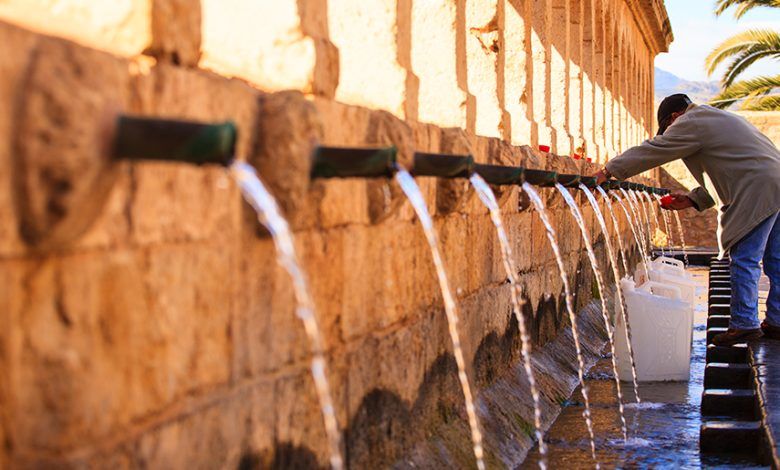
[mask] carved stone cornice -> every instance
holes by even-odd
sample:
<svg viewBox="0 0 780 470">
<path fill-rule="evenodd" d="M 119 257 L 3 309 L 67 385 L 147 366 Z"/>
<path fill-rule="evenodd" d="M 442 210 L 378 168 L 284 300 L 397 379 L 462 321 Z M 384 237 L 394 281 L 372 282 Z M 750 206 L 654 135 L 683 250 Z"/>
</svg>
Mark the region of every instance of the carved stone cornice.
<svg viewBox="0 0 780 470">
<path fill-rule="evenodd" d="M 634 16 L 645 39 L 651 51 L 653 56 L 662 52 L 668 52 L 668 48 L 673 39 L 673 35 L 670 21 L 663 0 L 625 0 Z"/>
</svg>

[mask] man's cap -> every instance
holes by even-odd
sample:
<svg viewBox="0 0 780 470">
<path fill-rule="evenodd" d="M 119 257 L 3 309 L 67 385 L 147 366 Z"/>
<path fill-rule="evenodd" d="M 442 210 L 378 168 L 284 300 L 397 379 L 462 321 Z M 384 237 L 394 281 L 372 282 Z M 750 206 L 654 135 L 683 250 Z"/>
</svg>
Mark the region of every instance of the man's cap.
<svg viewBox="0 0 780 470">
<path fill-rule="evenodd" d="M 657 118 L 659 126 L 658 135 L 662 135 L 669 126 L 672 114 L 676 112 L 684 111 L 692 102 L 688 96 L 684 94 L 674 94 L 663 99 L 658 108 L 657 114 Z"/>
</svg>

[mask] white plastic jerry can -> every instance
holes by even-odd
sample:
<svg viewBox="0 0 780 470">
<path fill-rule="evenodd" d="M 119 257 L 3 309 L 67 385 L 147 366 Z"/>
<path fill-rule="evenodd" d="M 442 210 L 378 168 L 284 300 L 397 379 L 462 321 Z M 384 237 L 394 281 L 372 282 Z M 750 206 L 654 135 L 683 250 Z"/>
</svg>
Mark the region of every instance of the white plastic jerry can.
<svg viewBox="0 0 780 470">
<path fill-rule="evenodd" d="M 674 266 L 665 262 L 657 262 L 657 260 L 650 263 L 646 271 L 644 263 L 640 263 L 635 271 L 634 280 L 637 285 L 642 285 L 649 281 L 678 287 L 681 293 L 682 299 L 691 304 L 691 308 L 693 308 L 698 285 L 682 267 Z"/>
<path fill-rule="evenodd" d="M 691 278 L 691 276 L 686 271 L 684 262 L 677 259 L 664 256 L 660 256 L 652 260 L 651 264 L 661 269 L 671 273 L 676 274 L 682 277 Z"/>
<path fill-rule="evenodd" d="M 645 283 L 637 288 L 632 280 L 624 279 L 620 282 L 625 296 L 628 320 L 631 327 L 631 336 L 638 381 L 687 381 L 689 377 L 692 340 L 693 310 L 690 304 L 682 299 L 679 287 L 651 281 Z M 616 321 L 615 335 L 618 369 L 621 380 L 632 381 L 631 363 L 626 341 L 625 324 L 619 314 Z"/>
</svg>

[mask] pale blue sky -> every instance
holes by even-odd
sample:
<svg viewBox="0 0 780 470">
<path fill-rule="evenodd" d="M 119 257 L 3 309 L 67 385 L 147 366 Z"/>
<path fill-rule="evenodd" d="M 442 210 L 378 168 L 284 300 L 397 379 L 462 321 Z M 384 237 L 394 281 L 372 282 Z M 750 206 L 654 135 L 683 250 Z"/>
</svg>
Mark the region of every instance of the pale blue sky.
<svg viewBox="0 0 780 470">
<path fill-rule="evenodd" d="M 666 0 L 666 7 L 670 18 L 675 39 L 668 53 L 661 54 L 656 58 L 655 65 L 680 77 L 690 80 L 716 80 L 720 78 L 719 73 L 708 78 L 704 70 L 704 60 L 711 50 L 728 37 L 743 30 L 759 28 L 770 28 L 780 30 L 780 8 L 758 8 L 753 10 L 738 21 L 735 20 L 731 10 L 718 17 L 713 14 L 715 0 Z M 780 74 L 780 61 L 765 61 L 757 63 L 745 73 L 744 78 L 761 74 Z"/>
</svg>

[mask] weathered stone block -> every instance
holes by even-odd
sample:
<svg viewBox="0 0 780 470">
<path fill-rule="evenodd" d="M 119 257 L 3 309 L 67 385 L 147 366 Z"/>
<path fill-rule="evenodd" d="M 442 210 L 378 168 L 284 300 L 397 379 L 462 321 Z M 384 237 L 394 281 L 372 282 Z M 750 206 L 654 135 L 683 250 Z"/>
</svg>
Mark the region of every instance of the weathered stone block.
<svg viewBox="0 0 780 470">
<path fill-rule="evenodd" d="M 327 3 L 328 28 L 331 39 L 339 51 L 339 82 L 335 98 L 341 102 L 386 110 L 399 117 L 405 117 L 404 106 L 406 99 L 406 86 L 407 72 L 400 65 L 398 61 L 399 54 L 397 37 L 398 19 L 398 9 L 395 2 L 383 0 L 332 0 Z"/>
<path fill-rule="evenodd" d="M 456 126 L 465 127 L 467 118 L 466 113 L 466 92 L 458 86 L 458 59 L 453 50 L 456 43 L 457 8 L 455 2 L 438 0 L 427 4 L 412 3 L 412 30 L 411 61 L 413 70 L 419 79 L 419 120 L 445 127 Z M 450 51 L 450 53 L 431 54 L 431 51 Z"/>
<path fill-rule="evenodd" d="M 412 165 L 415 146 L 413 131 L 409 125 L 387 112 L 378 111 L 371 114 L 366 137 L 366 143 L 370 145 L 386 146 L 391 145 L 397 149 L 397 162 L 407 168 Z M 397 213 L 405 197 L 398 185 L 388 180 L 377 179 L 367 182 L 367 189 L 369 217 L 372 223 L 378 223 Z"/>
<path fill-rule="evenodd" d="M 502 114 L 499 100 L 498 79 L 498 73 L 502 66 L 499 62 L 500 42 L 498 0 L 480 0 L 467 2 L 465 8 L 466 48 L 466 62 L 468 66 L 467 80 L 468 90 L 476 99 L 475 131 L 478 135 L 494 137 L 499 137 Z"/>
<path fill-rule="evenodd" d="M 16 96 L 19 109 L 15 121 L 14 170 L 17 176 L 15 188 L 19 202 L 20 231 L 27 242 L 42 249 L 59 247 L 72 243 L 93 223 L 104 206 L 119 170 L 109 158 L 113 114 L 127 103 L 129 90 L 126 63 L 104 53 L 82 48 L 67 42 L 55 39 L 41 39 Z M 124 216 L 113 213 L 110 222 Z"/>
<path fill-rule="evenodd" d="M 189 414 L 163 425 L 144 434 L 137 440 L 133 457 L 138 461 L 148 462 L 151 466 L 169 468 L 237 468 L 242 459 L 247 441 L 253 441 L 253 432 L 258 424 L 255 420 L 257 416 L 252 410 L 256 403 L 260 402 L 269 407 L 273 401 L 267 387 L 260 386 L 241 391 L 200 409 L 195 409 Z"/>
<path fill-rule="evenodd" d="M 20 215 L 17 209 L 19 175 L 15 171 L 16 148 L 14 143 L 18 122 L 19 93 L 27 78 L 33 49 L 38 40 L 38 36 L 0 21 L 0 220 L 4 221 L 0 226 L 0 254 L 7 255 L 18 254 L 26 248 L 20 232 Z"/>
<path fill-rule="evenodd" d="M 248 161 L 256 168 L 268 186 L 270 191 L 277 196 L 277 201 L 293 229 L 305 228 L 316 225 L 316 206 L 310 203 L 310 188 L 314 189 L 311 197 L 315 200 L 322 196 L 324 183 L 310 184 L 311 155 L 322 139 L 323 133 L 323 124 L 315 106 L 298 92 L 281 92 L 264 96 L 260 99 L 256 145 Z"/>
<path fill-rule="evenodd" d="M 333 97 L 338 81 L 338 51 L 327 38 L 326 10 L 325 2 L 298 2 L 291 0 L 272 2 L 260 2 L 249 0 L 203 0 L 201 4 L 203 18 L 201 66 L 214 70 L 223 75 L 236 76 L 246 79 L 263 89 L 271 91 L 294 89 L 309 93 Z M 266 19 L 262 28 L 257 27 L 258 18 Z"/>
<path fill-rule="evenodd" d="M 201 4 L 190 0 L 151 0 L 151 43 L 144 52 L 161 60 L 178 65 L 196 66 L 201 54 L 201 27 L 202 23 Z"/>
<path fill-rule="evenodd" d="M 321 411 L 313 381 L 308 371 L 302 371 L 295 375 L 282 378 L 276 381 L 274 391 L 275 397 L 295 397 L 294 400 L 280 398 L 276 400 L 274 429 L 276 451 L 273 459 L 280 463 L 280 468 L 319 468 L 327 465 L 328 459 L 327 440 Z M 343 413 L 344 403 L 342 388 L 331 390 L 334 394 L 334 406 L 339 414 Z M 333 384 L 344 384 L 344 378 L 340 373 L 331 369 L 329 379 Z M 340 425 L 343 427 L 344 419 L 340 419 Z"/>
<path fill-rule="evenodd" d="M 63 37 L 88 46 L 127 56 L 135 55 L 141 53 L 151 41 L 152 33 L 150 18 L 153 0 L 126 0 L 115 2 L 103 2 L 99 0 L 66 0 L 62 1 L 44 0 L 9 0 L 0 4 L 0 18 L 32 30 Z"/>
<path fill-rule="evenodd" d="M 441 178 L 437 179 L 436 194 L 436 215 L 445 215 L 462 209 L 463 205 L 474 192 L 466 179 L 449 179 Z M 461 128 L 450 128 L 446 129 L 442 129 L 441 146 L 441 152 L 447 154 L 467 156 L 474 153 L 472 145 L 466 133 Z"/>
</svg>

